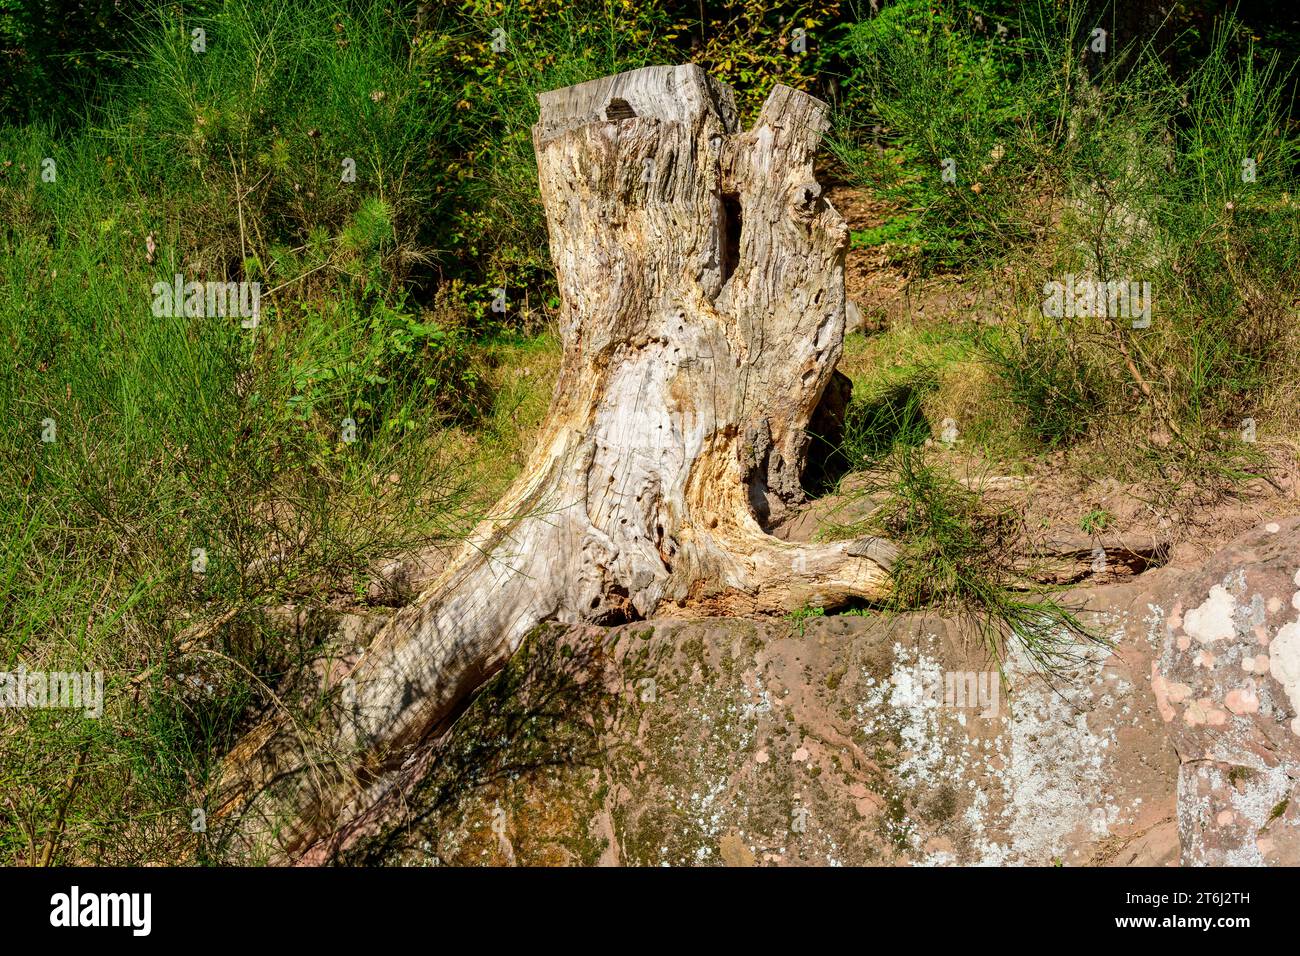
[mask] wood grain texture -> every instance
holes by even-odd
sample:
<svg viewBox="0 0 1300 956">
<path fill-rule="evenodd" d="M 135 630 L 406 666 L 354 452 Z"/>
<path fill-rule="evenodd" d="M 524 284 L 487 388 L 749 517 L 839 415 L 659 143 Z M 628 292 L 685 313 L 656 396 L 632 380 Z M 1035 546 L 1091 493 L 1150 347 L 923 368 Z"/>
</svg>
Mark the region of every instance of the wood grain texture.
<svg viewBox="0 0 1300 956">
<path fill-rule="evenodd" d="M 826 104 L 785 86 L 774 89 L 752 129 L 739 132 L 732 92 L 693 66 L 651 67 L 543 94 L 533 137 L 561 304 L 562 365 L 550 409 L 523 474 L 430 588 L 386 626 L 350 673 L 346 705 L 329 709 L 309 735 L 275 720 L 251 735 L 227 760 L 215 810 L 249 851 L 321 862 L 349 823 L 389 795 L 420 744 L 443 732 L 469 695 L 507 660 L 532 628 L 544 621 L 615 623 L 653 616 L 777 613 L 887 595 L 892 548 L 875 540 L 820 545 L 780 542 L 764 530 L 804 498 L 800 483 L 808 442 L 805 429 L 841 355 L 845 318 L 843 267 L 848 231 L 813 176 L 813 157 L 827 125 Z"/>
</svg>

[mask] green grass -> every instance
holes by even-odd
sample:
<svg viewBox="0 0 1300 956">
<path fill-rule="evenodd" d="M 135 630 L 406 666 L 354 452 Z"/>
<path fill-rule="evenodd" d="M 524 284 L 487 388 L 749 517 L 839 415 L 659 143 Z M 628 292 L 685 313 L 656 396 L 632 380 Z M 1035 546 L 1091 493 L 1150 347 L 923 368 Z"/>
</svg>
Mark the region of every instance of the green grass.
<svg viewBox="0 0 1300 956">
<path fill-rule="evenodd" d="M 825 608 L 818 606 L 808 606 L 798 609 L 787 615 L 787 619 L 793 631 L 800 636 L 803 636 L 808 620 L 825 616 Z"/>
<path fill-rule="evenodd" d="M 884 246 L 897 265 L 918 274 L 957 270 L 982 280 L 1013 315 L 980 346 L 1000 382 L 990 393 L 1005 407 L 1006 432 L 1045 452 L 1105 440 L 1116 468 L 1135 466 L 1151 451 L 1149 433 L 1172 433 L 1169 468 L 1181 458 L 1218 453 L 1217 434 L 1247 416 L 1258 419 L 1261 435 L 1293 436 L 1298 420 L 1286 397 L 1300 371 L 1294 301 L 1300 289 L 1300 218 L 1296 214 L 1300 137 L 1291 121 L 1293 76 L 1249 39 L 1230 16 L 1219 21 L 1194 69 L 1174 77 L 1153 49 L 1136 46 L 1113 58 L 1083 57 L 1088 25 L 1081 4 L 1026 5 L 1006 37 L 980 33 L 954 15 L 908 0 L 851 29 L 846 45 L 853 70 L 834 148 L 849 175 L 894 203 L 896 214 L 876 229 L 854 234 L 855 244 Z M 1042 312 L 1043 284 L 1069 274 L 1150 283 L 1154 302 L 1151 328 L 1138 330 L 1112 317 L 1047 318 Z M 943 160 L 955 160 L 956 182 L 943 181 Z"/>
<path fill-rule="evenodd" d="M 365 0 L 218 1 L 129 7 L 139 19 L 103 29 L 124 44 L 74 65 L 112 65 L 91 96 L 0 132 L 0 401 L 0 669 L 103 670 L 107 709 L 99 721 L 51 710 L 0 717 L 0 863 L 173 863 L 190 834 L 193 795 L 250 723 L 274 707 L 314 708 L 312 668 L 330 648 L 323 628 L 286 629 L 274 614 L 286 605 L 322 613 L 356 605 L 378 560 L 459 536 L 523 465 L 560 357 L 550 326 L 556 306 L 530 138 L 537 92 L 684 55 L 677 14 L 662 5 L 530 0 L 438 6 L 417 32 L 410 7 Z M 856 534 L 881 533 L 900 545 L 895 611 L 938 607 L 970 616 L 996 660 L 1013 640 L 1047 673 L 1067 668 L 1086 629 L 1051 594 L 1024 584 L 1010 552 L 1016 521 L 951 479 L 922 449 L 946 416 L 960 422 L 962 448 L 1005 456 L 1080 449 L 1087 461 L 1161 477 L 1169 490 L 1230 487 L 1261 471 L 1261 452 L 1233 437 L 1240 418 L 1255 417 L 1263 442 L 1294 431 L 1300 226 L 1287 75 L 1265 55 L 1245 54 L 1231 23 L 1212 39 L 1199 69 L 1173 78 L 1148 51 L 1122 71 L 1080 65 L 1078 8 L 1029 7 L 1007 39 L 971 33 L 967 21 L 910 0 L 840 32 L 850 64 L 834 151 L 867 186 L 896 205 L 892 219 L 852 237 L 857 248 L 882 246 L 909 273 L 972 272 L 991 284 L 1006 317 L 994 329 L 969 317 L 851 337 L 842 366 L 856 387 L 834 473 L 854 468 L 877 508 Z M 1155 322 L 1144 333 L 1101 319 L 1048 320 L 1038 307 L 1043 282 L 1068 272 L 1150 280 L 1157 291 Z M 261 283 L 261 321 L 153 315 L 151 287 L 181 272 L 188 279 Z M 197 625 L 220 619 L 197 655 L 180 650 Z M 764 71 L 739 93 L 747 104 L 774 76 Z M 508 290 L 508 313 L 489 309 L 494 287 Z M 1244 157 L 1255 160 L 1256 181 L 1241 181 Z M 206 50 L 190 48 L 193 28 L 206 30 Z M 955 160 L 956 183 L 939 176 L 946 158 Z M 496 28 L 510 38 L 503 51 L 490 49 Z"/>
<path fill-rule="evenodd" d="M 652 33 L 628 31 L 605 3 L 530 23 L 516 4 L 439 12 L 420 34 L 386 3 L 301 0 L 272 4 L 225 0 L 204 5 L 158 5 L 130 25 L 111 89 L 78 117 L 0 129 L 0 397 L 10 426 L 0 436 L 0 666 L 105 672 L 107 711 L 97 722 L 52 711 L 33 714 L 21 733 L 0 736 L 0 861 L 134 863 L 172 859 L 189 836 L 193 794 L 250 721 L 271 707 L 314 707 L 308 671 L 329 638 L 320 628 L 291 635 L 273 614 L 281 606 L 323 610 L 356 603 L 380 559 L 456 539 L 523 465 L 527 438 L 548 405 L 555 341 L 537 333 L 553 305 L 528 130 L 536 115 L 536 92 L 635 66 Z M 262 311 L 255 329 L 235 318 L 153 315 L 153 284 L 180 273 L 189 281 L 260 282 Z M 225 622 L 193 656 L 177 650 L 190 629 L 214 618 Z M 512 32 L 508 51 L 487 56 L 486 41 L 499 22 Z M 490 286 L 506 286 L 512 311 L 492 314 Z M 192 48 L 193 29 L 205 30 L 205 50 Z"/>
<path fill-rule="evenodd" d="M 193 55 L 168 15 L 143 31 L 140 65 L 105 111 L 71 132 L 42 126 L 0 130 L 0 157 L 10 162 L 0 180 L 0 399 L 9 425 L 0 436 L 0 669 L 103 671 L 106 713 L 97 721 L 58 711 L 22 713 L 23 733 L 0 736 L 0 861 L 125 863 L 172 860 L 190 828 L 192 794 L 252 717 L 272 705 L 265 690 L 303 671 L 323 636 L 288 635 L 267 616 L 277 606 L 324 607 L 355 599 L 378 559 L 460 535 L 478 504 L 472 469 L 449 427 L 480 416 L 482 372 L 465 336 L 466 304 L 446 299 L 418 307 L 402 291 L 403 264 L 418 250 L 419 226 L 410 213 L 430 199 L 422 187 L 448 106 L 408 67 L 405 37 L 377 4 L 229 4 L 208 22 L 209 51 Z M 243 329 L 238 318 L 154 316 L 150 286 L 176 272 L 198 280 L 260 281 L 265 291 L 258 327 Z M 176 651 L 185 629 L 228 611 L 233 616 L 205 645 L 199 687 L 187 681 L 199 665 Z M 356 158 L 358 182 L 339 183 L 339 155 Z M 45 156 L 57 161 L 54 181 L 39 177 Z M 207 568 L 195 571 L 195 548 L 206 552 Z"/>
<path fill-rule="evenodd" d="M 454 449 L 445 449 L 437 410 L 446 386 L 420 375 L 404 381 L 376 374 L 374 322 L 346 305 L 270 312 L 251 333 L 216 319 L 154 318 L 145 288 L 82 280 L 99 272 L 91 249 L 38 252 L 38 268 L 22 272 L 5 257 L 0 329 L 14 359 L 0 378 L 0 399 L 15 417 L 0 450 L 0 541 L 0 629 L 4 634 L 4 668 L 103 670 L 110 707 L 100 722 L 42 717 L 3 743 L 5 791 L 16 799 L 51 800 L 83 742 L 94 743 L 67 838 L 102 840 L 112 819 L 162 811 L 144 795 L 180 797 L 206 770 L 205 760 L 228 744 L 247 699 L 232 679 L 216 699 L 181 702 L 177 683 L 163 670 L 137 691 L 127 679 L 169 659 L 184 625 L 230 607 L 241 609 L 249 634 L 223 634 L 216 648 L 269 681 L 300 664 L 311 648 L 282 647 L 282 635 L 257 624 L 257 611 L 283 603 L 326 605 L 349 591 L 375 559 L 459 534 L 472 488 Z M 116 848 L 93 843 L 76 847 L 76 858 L 117 859 Z M 361 423 L 354 443 L 344 442 L 342 422 L 349 413 Z M 83 830 L 82 813 L 107 813 L 104 825 Z M 193 548 L 207 551 L 206 572 L 191 571 Z M 39 440 L 46 418 L 57 424 L 53 443 Z M 37 826 L 49 823 L 49 805 L 32 811 Z M 11 861 L 21 847 L 0 848 Z M 127 851 L 149 853 L 147 841 Z"/>
<path fill-rule="evenodd" d="M 884 610 L 897 613 L 935 608 L 967 620 L 983 642 L 990 660 L 1002 669 L 1010 654 L 1020 654 L 1036 670 L 1049 679 L 1068 678 L 1088 643 L 1105 643 L 1095 632 L 1083 624 L 1071 608 L 1054 597 L 1051 590 L 1028 580 L 1014 550 L 1020 518 L 1014 509 L 989 507 L 979 494 L 956 481 L 922 449 L 900 443 L 889 457 L 862 476 L 853 493 L 875 504 L 866 517 L 848 526 L 826 526 L 822 534 L 836 539 L 881 535 L 900 549 L 892 571 L 894 591 Z"/>
<path fill-rule="evenodd" d="M 958 423 L 962 447 L 1011 463 L 1027 451 L 1013 422 L 1009 422 L 995 386 L 994 371 L 986 352 L 997 344 L 1001 330 L 958 316 L 945 316 L 939 321 L 895 321 L 889 328 L 870 336 L 849 335 L 839 367 L 853 382 L 852 399 L 848 409 L 843 440 L 832 453 L 832 473 L 870 468 L 899 445 L 921 446 L 928 439 L 939 439 L 944 419 L 951 418 Z"/>
<path fill-rule="evenodd" d="M 1083 532 L 1090 534 L 1095 534 L 1105 530 L 1113 524 L 1114 520 L 1113 516 L 1105 509 L 1095 508 L 1084 515 L 1080 522 L 1080 527 Z"/>
</svg>

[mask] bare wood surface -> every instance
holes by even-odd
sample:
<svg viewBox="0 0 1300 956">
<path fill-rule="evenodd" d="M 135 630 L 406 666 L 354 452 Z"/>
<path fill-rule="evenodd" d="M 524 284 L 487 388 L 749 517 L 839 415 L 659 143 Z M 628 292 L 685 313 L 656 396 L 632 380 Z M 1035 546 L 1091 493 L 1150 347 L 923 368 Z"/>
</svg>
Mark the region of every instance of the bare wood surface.
<svg viewBox="0 0 1300 956">
<path fill-rule="evenodd" d="M 283 718 L 268 721 L 228 755 L 212 809 L 250 854 L 280 860 L 297 858 L 383 797 L 421 743 L 442 732 L 467 699 L 542 621 L 614 623 L 656 615 L 763 614 L 886 596 L 893 550 L 878 539 L 820 544 L 780 542 L 765 530 L 800 502 L 808 423 L 841 354 L 845 320 L 843 267 L 848 229 L 813 177 L 813 157 L 827 124 L 825 103 L 778 85 L 751 130 L 738 131 L 732 93 L 694 66 L 651 67 L 543 94 L 533 137 L 561 302 L 562 365 L 550 409 L 524 473 L 432 585 L 382 630 L 310 733 L 318 752 L 304 754 L 304 731 Z"/>
</svg>

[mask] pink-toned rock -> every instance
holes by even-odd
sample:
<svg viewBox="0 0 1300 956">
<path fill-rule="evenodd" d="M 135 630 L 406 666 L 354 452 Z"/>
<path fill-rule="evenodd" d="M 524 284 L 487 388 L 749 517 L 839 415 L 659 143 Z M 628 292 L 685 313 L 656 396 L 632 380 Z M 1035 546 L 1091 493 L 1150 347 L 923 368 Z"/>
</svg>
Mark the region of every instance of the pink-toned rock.
<svg viewBox="0 0 1300 956">
<path fill-rule="evenodd" d="M 1300 554 L 1300 518 L 1278 521 L 1275 533 L 1259 527 L 1226 546 L 1196 569 L 1179 571 L 1169 568 L 1140 577 L 1147 587 L 1142 599 L 1156 618 L 1182 604 L 1185 630 L 1208 649 L 1194 655 L 1184 654 L 1176 637 L 1167 634 L 1156 667 L 1167 688 L 1188 687 L 1182 718 L 1168 723 L 1171 740 L 1181 759 L 1178 795 L 1182 863 L 1199 865 L 1300 864 L 1300 829 L 1288 808 L 1300 802 L 1300 738 L 1292 729 L 1300 699 L 1300 615 L 1291 609 Z M 1205 653 L 1212 645 L 1217 667 L 1203 667 Z M 1255 836 L 1266 830 L 1270 850 L 1261 851 Z M 1238 825 L 1225 828 L 1217 822 L 1229 811 Z M 1172 689 L 1167 698 L 1176 706 Z"/>
<path fill-rule="evenodd" d="M 1253 686 L 1248 686 L 1230 691 L 1225 698 L 1225 706 L 1235 715 L 1241 716 L 1258 712 L 1259 706 L 1259 701 Z"/>
<path fill-rule="evenodd" d="M 1300 615 L 1290 609 L 1300 562 L 1300 518 L 1248 533 L 1193 569 L 1168 567 L 1066 596 L 1084 602 L 1083 619 L 1115 644 L 1111 649 L 1081 646 L 1083 662 L 1074 682 L 1049 688 L 1013 650 L 1007 685 L 979 678 L 992 670 L 967 622 L 927 614 L 811 617 L 797 630 L 784 621 L 723 619 L 638 622 L 607 629 L 588 626 L 544 635 L 543 648 L 561 645 L 574 653 L 554 656 L 553 670 L 592 659 L 576 686 L 588 689 L 572 701 L 554 694 L 565 682 L 545 668 L 528 676 L 538 700 L 518 689 L 508 701 L 485 691 L 482 706 L 517 707 L 520 727 L 533 705 L 541 715 L 559 714 L 591 739 L 580 767 L 568 772 L 537 758 L 533 733 L 501 765 L 523 771 L 497 774 L 437 805 L 411 837 L 436 842 L 440 857 L 469 863 L 479 859 L 474 834 L 491 832 L 487 814 L 497 802 L 514 816 L 534 813 L 536 833 L 511 823 L 512 850 L 518 863 L 548 862 L 564 847 L 570 861 L 649 865 L 753 862 L 763 865 L 889 864 L 1300 865 Z M 456 733 L 469 735 L 482 719 L 496 747 L 502 713 L 476 717 L 476 705 L 458 721 Z M 594 686 L 622 702 L 606 719 L 585 713 Z M 631 689 L 653 675 L 658 694 L 647 704 Z"/>
<path fill-rule="evenodd" d="M 723 838 L 733 859 L 740 840 L 760 865 L 963 864 L 1165 865 L 1177 861 L 1175 795 L 1178 764 L 1146 681 L 1160 639 L 1120 634 L 1114 650 L 1090 644 L 1073 682 L 1045 683 L 1018 652 L 1007 664 L 1010 697 L 966 622 L 929 615 L 824 616 L 795 629 L 783 620 L 645 621 L 610 629 L 582 627 L 533 639 L 570 648 L 557 662 L 593 661 L 578 683 L 585 688 L 604 686 L 620 702 L 614 719 L 587 715 L 584 702 L 545 698 L 541 712 L 564 714 L 574 727 L 599 729 L 582 767 L 563 773 L 531 751 L 502 755 L 503 766 L 538 768 L 494 777 L 491 793 L 471 789 L 440 806 L 412 839 L 429 839 L 454 863 L 480 860 L 474 835 L 491 829 L 486 814 L 497 802 L 511 815 L 564 822 L 563 835 L 511 825 L 513 856 L 520 865 L 554 859 L 558 845 L 577 848 L 571 862 L 601 861 L 635 865 L 720 863 Z M 511 717 L 470 709 L 457 725 L 457 734 L 473 735 L 476 724 Z M 633 691 L 649 675 L 656 681 L 656 699 L 647 704 Z M 507 702 L 523 716 L 534 704 L 518 691 Z M 541 672 L 533 677 L 541 693 L 564 682 Z"/>
</svg>

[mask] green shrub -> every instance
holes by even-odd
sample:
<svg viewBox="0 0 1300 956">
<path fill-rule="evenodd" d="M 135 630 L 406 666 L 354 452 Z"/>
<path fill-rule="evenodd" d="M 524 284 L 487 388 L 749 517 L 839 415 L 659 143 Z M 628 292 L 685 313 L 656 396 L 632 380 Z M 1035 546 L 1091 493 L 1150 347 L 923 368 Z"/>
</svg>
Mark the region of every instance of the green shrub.
<svg viewBox="0 0 1300 956">
<path fill-rule="evenodd" d="M 1103 281 L 1148 283 L 1152 293 L 1152 325 L 1140 329 L 1118 316 L 1013 321 L 1003 337 L 990 339 L 987 355 L 1007 386 L 1005 396 L 1030 435 L 1044 447 L 1066 446 L 1101 433 L 1099 425 L 1144 418 L 1148 431 L 1169 432 L 1177 443 L 1191 443 L 1253 415 L 1285 421 L 1279 387 L 1297 372 L 1293 311 L 1300 235 L 1295 209 L 1298 138 L 1289 123 L 1288 77 L 1275 56 L 1241 41 L 1241 26 L 1227 17 L 1209 39 L 1203 56 L 1186 76 L 1174 76 L 1158 50 L 1137 44 L 1103 57 L 1088 48 L 1090 16 L 1081 4 L 1029 4 L 1004 34 L 924 3 L 903 0 L 851 29 L 843 43 L 855 73 L 846 88 L 857 110 L 842 114 L 836 152 L 858 179 L 893 201 L 894 218 L 853 238 L 858 245 L 883 245 L 895 262 L 919 273 L 954 269 L 988 276 L 1003 290 L 1009 315 L 1041 312 L 1043 284 L 1070 275 Z M 953 160 L 956 182 L 944 182 L 943 162 Z"/>
</svg>

